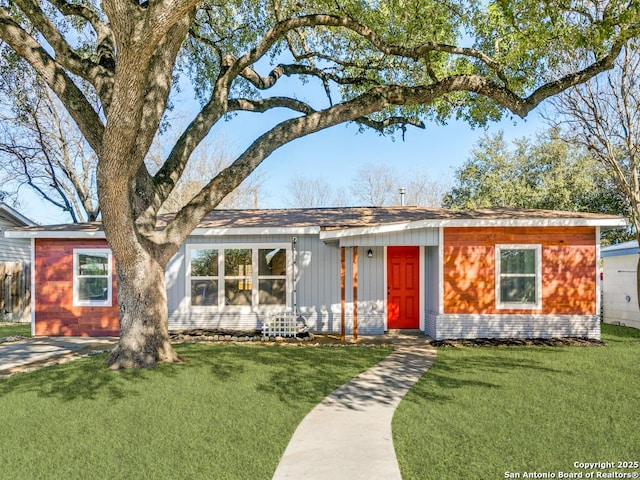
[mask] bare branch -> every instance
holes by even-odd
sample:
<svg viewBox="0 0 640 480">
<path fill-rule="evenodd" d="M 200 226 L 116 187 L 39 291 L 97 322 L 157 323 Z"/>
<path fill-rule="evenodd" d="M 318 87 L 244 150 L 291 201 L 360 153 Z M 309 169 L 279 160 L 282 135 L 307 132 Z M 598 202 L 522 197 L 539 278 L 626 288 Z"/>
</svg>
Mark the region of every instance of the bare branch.
<svg viewBox="0 0 640 480">
<path fill-rule="evenodd" d="M 43 47 L 21 28 L 18 24 L 14 22 L 5 8 L 0 8 L 0 35 L 7 43 L 14 50 L 31 65 L 63 103 L 83 133 L 89 144 L 96 152 L 100 151 L 101 144 L 104 128 L 99 116 L 85 96 L 66 73 L 65 69 L 52 58 Z"/>
<path fill-rule="evenodd" d="M 618 41 L 613 45 L 608 53 L 604 57 L 590 65 L 576 72 L 568 74 L 557 80 L 543 85 L 536 90 L 523 101 L 527 105 L 531 105 L 531 108 L 526 109 L 526 113 L 546 99 L 564 91 L 570 87 L 586 82 L 600 73 L 610 69 L 614 66 L 616 58 L 618 57 L 624 46 L 624 42 Z"/>
<path fill-rule="evenodd" d="M 153 198 L 149 199 L 147 209 L 141 217 L 142 223 L 149 224 L 176 185 L 184 170 L 191 154 L 208 133 L 213 125 L 226 113 L 215 94 L 187 127 L 175 144 L 165 162 L 153 178 Z"/>
</svg>

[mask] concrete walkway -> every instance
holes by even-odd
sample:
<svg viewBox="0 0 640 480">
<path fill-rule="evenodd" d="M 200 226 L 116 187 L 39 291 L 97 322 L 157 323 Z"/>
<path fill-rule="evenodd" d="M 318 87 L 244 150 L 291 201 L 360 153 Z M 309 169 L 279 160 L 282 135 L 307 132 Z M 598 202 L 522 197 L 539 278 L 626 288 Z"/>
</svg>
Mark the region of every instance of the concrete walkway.
<svg viewBox="0 0 640 480">
<path fill-rule="evenodd" d="M 112 338 L 70 337 L 33 337 L 22 340 L 0 344 L 0 376 L 8 375 L 33 368 L 37 366 L 43 366 L 51 362 L 59 363 L 67 358 L 93 350 L 106 349 L 112 348 L 116 340 Z"/>
<path fill-rule="evenodd" d="M 400 480 L 401 476 L 393 445 L 391 423 L 394 412 L 401 399 L 430 366 L 435 358 L 436 350 L 427 344 L 428 340 L 425 336 L 399 335 L 392 337 L 395 350 L 384 360 L 329 395 L 303 419 L 290 441 L 273 477 L 274 480 L 293 479 L 318 480 L 373 480 L 377 479 Z"/>
</svg>

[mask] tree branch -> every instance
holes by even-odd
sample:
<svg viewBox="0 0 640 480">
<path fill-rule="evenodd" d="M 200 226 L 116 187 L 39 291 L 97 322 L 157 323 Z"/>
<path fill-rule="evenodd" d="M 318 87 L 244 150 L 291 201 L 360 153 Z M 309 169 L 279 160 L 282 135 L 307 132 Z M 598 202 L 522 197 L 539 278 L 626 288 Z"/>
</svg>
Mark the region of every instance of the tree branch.
<svg viewBox="0 0 640 480">
<path fill-rule="evenodd" d="M 566 90 L 567 88 L 586 82 L 600 73 L 610 69 L 615 65 L 616 58 L 618 57 L 624 46 L 624 41 L 618 40 L 611 48 L 607 54 L 596 62 L 579 71 L 568 74 L 557 80 L 544 84 L 537 89 L 523 101 L 523 115 L 515 111 L 513 112 L 523 117 L 536 106 L 546 99 Z"/>
<path fill-rule="evenodd" d="M 414 47 L 407 47 L 395 45 L 390 45 L 380 39 L 372 29 L 349 18 L 332 15 L 316 14 L 290 18 L 277 23 L 274 27 L 267 31 L 260 43 L 245 55 L 237 60 L 230 70 L 229 74 L 231 78 L 242 73 L 244 69 L 253 64 L 266 53 L 272 45 L 289 31 L 305 27 L 327 26 L 340 27 L 350 30 L 368 40 L 371 45 L 384 54 L 417 60 L 424 57 L 431 52 L 441 52 L 474 58 L 484 63 L 493 71 L 506 86 L 508 81 L 502 72 L 502 66 L 485 53 L 475 49 L 431 42 Z"/>
<path fill-rule="evenodd" d="M 64 15 L 77 17 L 86 20 L 92 27 L 97 37 L 96 46 L 96 51 L 98 58 L 98 64 L 110 71 L 113 72 L 115 68 L 115 42 L 111 28 L 101 20 L 98 14 L 87 6 L 82 4 L 71 4 L 64 0 L 50 0 L 53 5 Z"/>
<path fill-rule="evenodd" d="M 31 65 L 63 103 L 89 143 L 95 152 L 99 152 L 101 144 L 104 128 L 99 116 L 90 103 L 66 72 L 64 68 L 54 60 L 42 46 L 22 29 L 18 24 L 14 22 L 5 8 L 0 8 L 0 37 L 14 50 Z"/>
<path fill-rule="evenodd" d="M 317 111 L 308 104 L 299 100 L 286 97 L 270 97 L 265 99 L 251 99 L 241 98 L 228 100 L 228 111 L 244 111 L 262 113 L 274 108 L 286 108 L 298 112 L 308 114 Z"/>
<path fill-rule="evenodd" d="M 192 20 L 192 16 L 186 16 L 171 28 L 163 40 L 158 45 L 151 60 L 141 120 L 133 154 L 134 158 L 144 158 L 150 147 L 165 110 L 171 89 L 174 64 Z M 137 172 L 135 181 L 136 185 L 132 192 L 134 198 L 131 199 L 136 217 L 146 210 L 153 201 L 154 197 L 154 181 L 143 163 Z"/>
<path fill-rule="evenodd" d="M 342 77 L 327 71 L 321 70 L 311 65 L 297 64 L 279 64 L 265 77 L 259 75 L 253 68 L 249 67 L 245 68 L 241 73 L 241 77 L 247 80 L 257 88 L 263 90 L 273 87 L 282 76 L 303 75 L 313 76 L 318 78 L 324 83 L 330 80 L 340 85 L 375 85 L 380 84 L 373 79 L 361 77 Z"/>
<path fill-rule="evenodd" d="M 156 214 L 179 180 L 191 154 L 208 133 L 212 127 L 222 116 L 225 112 L 225 107 L 221 105 L 217 96 L 213 94 L 210 100 L 187 127 L 176 143 L 162 166 L 153 178 L 152 196 L 149 200 L 145 213 L 140 216 L 140 223 L 152 226 Z"/>
<path fill-rule="evenodd" d="M 100 83 L 98 79 L 106 76 L 110 76 L 110 72 L 103 67 L 86 58 L 80 57 L 71 47 L 66 40 L 60 33 L 58 29 L 49 19 L 41 9 L 38 2 L 34 0 L 16 0 L 16 3 L 29 19 L 38 31 L 43 35 L 47 42 L 54 50 L 57 63 L 58 63 L 70 72 L 86 80 L 98 88 Z"/>
<path fill-rule="evenodd" d="M 399 126 L 404 131 L 407 125 L 422 129 L 426 129 L 424 122 L 414 118 L 406 117 L 389 117 L 383 120 L 379 121 L 363 116 L 353 120 L 357 123 L 375 130 L 382 133 L 388 128 L 394 126 Z"/>
</svg>

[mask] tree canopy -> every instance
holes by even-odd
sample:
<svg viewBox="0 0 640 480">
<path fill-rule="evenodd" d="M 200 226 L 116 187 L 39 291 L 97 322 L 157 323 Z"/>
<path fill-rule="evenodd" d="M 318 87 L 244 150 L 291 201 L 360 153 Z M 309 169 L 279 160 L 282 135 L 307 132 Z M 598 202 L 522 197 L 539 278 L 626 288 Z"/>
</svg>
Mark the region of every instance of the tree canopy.
<svg viewBox="0 0 640 480">
<path fill-rule="evenodd" d="M 105 234 L 117 262 L 121 338 L 109 361 L 115 367 L 140 366 L 178 359 L 168 343 L 164 267 L 196 224 L 276 149 L 296 139 L 340 123 L 350 122 L 385 132 L 458 118 L 479 126 L 508 114 L 525 116 L 542 101 L 611 68 L 626 42 L 638 34 L 639 0 L 528 0 L 508 1 L 348 0 L 344 1 L 252 0 L 209 1 L 187 0 L 78 0 L 0 0 L 0 38 L 13 54 L 2 56 L 2 72 L 31 67 L 58 97 L 97 156 L 97 186 Z M 260 113 L 276 109 L 289 114 L 276 121 L 228 166 L 222 169 L 171 218 L 158 223 L 158 213 L 180 179 L 193 152 L 215 124 L 241 111 Z M 165 120 L 171 97 L 181 78 L 188 78 L 197 90 L 201 107 L 166 154 L 160 168 L 152 174 L 144 161 Z M 324 96 L 306 93 L 314 88 Z M 580 62 L 568 64 L 569 57 Z"/>
<path fill-rule="evenodd" d="M 444 206 L 448 208 L 471 209 L 499 206 L 503 207 L 526 208 L 622 214 L 627 215 L 628 211 L 622 192 L 616 187 L 613 177 L 586 149 L 570 144 L 559 137 L 555 129 L 537 135 L 535 139 L 524 137 L 516 139 L 508 146 L 502 132 L 492 135 L 485 135 L 476 145 L 466 163 L 455 172 L 455 184 L 445 197 Z"/>
<path fill-rule="evenodd" d="M 474 209 L 490 207 L 502 207 L 525 208 L 602 213 L 630 216 L 629 204 L 610 171 L 584 147 L 564 140 L 560 131 L 552 128 L 531 138 L 525 137 L 518 138 L 508 145 L 502 132 L 482 137 L 471 152 L 471 156 L 455 173 L 454 185 L 444 197 L 443 206 L 456 209 Z M 605 233 L 604 243 L 610 243 L 616 239 L 626 238 L 624 233 L 614 230 Z"/>
</svg>

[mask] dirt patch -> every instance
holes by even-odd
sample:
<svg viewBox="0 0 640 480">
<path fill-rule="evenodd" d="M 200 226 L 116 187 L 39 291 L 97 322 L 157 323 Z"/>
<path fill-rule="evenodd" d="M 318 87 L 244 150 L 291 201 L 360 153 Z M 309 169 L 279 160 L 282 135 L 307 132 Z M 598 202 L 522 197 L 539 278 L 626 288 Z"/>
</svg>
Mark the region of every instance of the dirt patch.
<svg viewBox="0 0 640 480">
<path fill-rule="evenodd" d="M 494 339 L 485 338 L 477 339 L 470 339 L 431 341 L 430 345 L 437 347 L 478 347 L 491 346 L 495 347 L 510 346 L 540 346 L 563 347 L 567 346 L 580 347 L 605 346 L 604 341 L 585 338 L 563 337 L 565 338 L 550 338 L 518 339 L 514 338 Z"/>
</svg>

